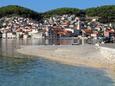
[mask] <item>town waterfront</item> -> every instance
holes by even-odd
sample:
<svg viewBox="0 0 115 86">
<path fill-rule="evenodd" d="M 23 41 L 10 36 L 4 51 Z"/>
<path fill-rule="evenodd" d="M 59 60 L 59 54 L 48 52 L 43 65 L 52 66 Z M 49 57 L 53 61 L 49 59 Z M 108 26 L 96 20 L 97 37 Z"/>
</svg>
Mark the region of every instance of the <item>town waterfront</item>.
<svg viewBox="0 0 115 86">
<path fill-rule="evenodd" d="M 61 64 L 57 62 L 53 61 L 51 61 L 37 57 L 32 58 L 32 56 L 27 56 L 19 54 L 15 51 L 16 49 L 20 48 L 20 45 L 42 45 L 46 44 L 43 39 L 40 40 L 36 39 L 16 40 L 18 39 L 1 39 L 0 43 L 1 47 L 0 48 L 1 52 L 0 59 L 0 86 L 93 86 L 115 86 L 114 81 L 104 70 L 105 69 L 99 69 L 90 67 L 80 66 L 73 66 Z"/>
<path fill-rule="evenodd" d="M 64 1 L 58 0 L 42 0 L 28 0 L 28 2 L 25 0 L 1 0 L 0 3 L 0 86 L 115 86 L 115 0 L 102 0 L 104 1 L 98 0 L 79 0 L 81 1 L 73 0 L 62 0 Z"/>
</svg>

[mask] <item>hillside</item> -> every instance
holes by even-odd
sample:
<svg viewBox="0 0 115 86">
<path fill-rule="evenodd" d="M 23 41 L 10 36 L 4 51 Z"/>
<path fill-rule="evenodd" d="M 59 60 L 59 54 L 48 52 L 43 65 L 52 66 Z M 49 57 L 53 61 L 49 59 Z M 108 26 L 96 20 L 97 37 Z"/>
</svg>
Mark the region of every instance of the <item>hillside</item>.
<svg viewBox="0 0 115 86">
<path fill-rule="evenodd" d="M 95 16 L 100 18 L 99 21 L 105 23 L 111 22 L 115 22 L 115 5 L 108 5 L 97 7 L 84 9 L 72 8 L 65 8 L 67 7 L 63 8 L 59 8 L 47 11 L 48 12 L 40 13 L 36 12 L 27 8 L 22 7 L 20 6 L 14 5 L 10 5 L 8 6 L 0 7 L 0 18 L 4 17 L 5 16 L 13 16 L 13 15 L 25 17 L 30 18 L 37 20 L 41 20 L 39 19 L 50 17 L 56 15 L 70 14 L 74 14 L 79 17 L 87 17 L 85 16 L 91 17 L 95 17 Z"/>
<path fill-rule="evenodd" d="M 19 16 L 31 18 L 36 20 L 40 20 L 42 18 L 40 13 L 38 13 L 34 11 L 27 8 L 25 8 L 20 6 L 14 5 L 7 5 L 9 6 L 0 7 L 0 18 L 4 17 L 5 16 L 15 16 L 13 15 L 18 16 Z"/>
<path fill-rule="evenodd" d="M 78 16 L 79 16 L 79 15 L 82 10 L 75 8 L 58 8 L 56 9 L 55 9 L 48 11 L 44 13 L 44 17 L 49 17 L 54 15 L 58 15 L 69 14 L 74 14 Z M 84 13 L 84 15 L 85 15 L 85 14 Z"/>
<path fill-rule="evenodd" d="M 96 16 L 100 17 L 100 22 L 105 22 L 103 23 L 110 22 L 115 22 L 115 5 L 104 5 L 106 6 L 102 6 L 93 8 L 89 8 L 85 10 L 87 16 L 93 16 L 91 17 Z"/>
<path fill-rule="evenodd" d="M 55 15 L 72 14 L 75 14 L 77 16 L 82 17 L 86 16 L 91 17 L 99 17 L 100 18 L 99 21 L 105 23 L 111 22 L 115 22 L 115 5 L 107 5 L 98 7 L 84 9 L 70 8 L 60 8 L 48 11 L 44 13 L 44 17 L 47 17 Z"/>
</svg>

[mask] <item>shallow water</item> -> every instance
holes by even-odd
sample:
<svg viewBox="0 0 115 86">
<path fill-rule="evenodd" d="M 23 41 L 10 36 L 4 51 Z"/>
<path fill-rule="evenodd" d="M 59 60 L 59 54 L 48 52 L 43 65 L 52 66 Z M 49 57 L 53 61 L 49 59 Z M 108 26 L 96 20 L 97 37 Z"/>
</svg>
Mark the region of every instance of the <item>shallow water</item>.
<svg viewBox="0 0 115 86">
<path fill-rule="evenodd" d="M 91 68 L 83 67 L 77 67 L 65 65 L 59 64 L 55 62 L 50 62 L 52 61 L 45 60 L 38 58 L 33 58 L 35 59 L 29 58 L 23 58 L 17 57 L 19 58 L 7 57 L 0 57 L 0 86 L 113 86 L 113 82 L 110 78 L 106 76 L 106 73 L 101 70 Z"/>
<path fill-rule="evenodd" d="M 107 74 L 107 73 L 102 70 L 98 69 L 85 67 L 81 66 L 77 67 L 76 66 L 72 66 L 61 64 L 47 60 L 42 59 L 37 57 L 38 58 L 26 58 L 29 56 L 25 56 L 17 54 L 15 51 L 16 48 L 20 48 L 20 45 L 37 45 L 41 43 L 42 45 L 42 42 L 37 40 L 34 40 L 34 42 L 31 40 L 26 40 L 26 43 L 25 40 L 10 40 L 4 41 L 6 40 L 1 40 L 1 46 L 0 67 L 0 86 L 115 86 L 114 83 L 114 82 Z M 5 54 L 7 56 L 4 56 Z M 3 54 L 4 52 L 4 55 Z"/>
</svg>

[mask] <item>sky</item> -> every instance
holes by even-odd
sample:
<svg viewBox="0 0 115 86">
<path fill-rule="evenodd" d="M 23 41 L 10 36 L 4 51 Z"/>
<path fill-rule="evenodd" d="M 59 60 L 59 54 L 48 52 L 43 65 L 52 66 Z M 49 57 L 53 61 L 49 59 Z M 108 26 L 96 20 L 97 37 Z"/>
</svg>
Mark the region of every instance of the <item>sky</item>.
<svg viewBox="0 0 115 86">
<path fill-rule="evenodd" d="M 105 5 L 115 5 L 115 0 L 0 0 L 0 7 L 10 5 L 17 5 L 25 7 L 33 10 L 39 12 L 43 12 L 54 9 L 63 7 L 67 7 L 78 8 L 83 9 L 87 8 L 100 6 Z"/>
</svg>

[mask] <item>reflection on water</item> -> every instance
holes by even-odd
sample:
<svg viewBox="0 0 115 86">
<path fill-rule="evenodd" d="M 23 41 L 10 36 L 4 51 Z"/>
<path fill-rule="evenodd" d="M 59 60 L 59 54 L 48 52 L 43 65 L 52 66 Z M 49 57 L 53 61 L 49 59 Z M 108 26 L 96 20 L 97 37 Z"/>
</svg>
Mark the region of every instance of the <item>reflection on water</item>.
<svg viewBox="0 0 115 86">
<path fill-rule="evenodd" d="M 25 56 L 17 54 L 15 51 L 16 48 L 20 48 L 20 45 L 40 45 L 47 44 L 47 40 L 41 39 L 31 39 L 23 40 L 11 39 L 5 40 L 7 39 L 4 39 L 0 40 L 0 79 L 0 86 L 114 86 L 113 83 L 112 79 L 108 77 L 106 73 L 101 70 L 91 68 L 81 67 L 77 67 L 65 65 L 54 62 L 53 62 L 39 58 L 26 58 L 29 56 Z M 48 40 L 48 44 L 52 43 L 51 44 L 55 42 Z M 63 43 L 68 43 L 67 41 Z M 62 40 L 58 40 L 61 41 L 63 42 Z M 59 42 L 54 41 L 57 43 Z M 10 57 L 7 57 L 8 56 Z"/>
<path fill-rule="evenodd" d="M 17 39 L 0 39 L 0 54 L 3 55 L 7 55 L 14 56 L 15 52 L 16 54 L 15 49 L 20 48 L 21 45 L 40 45 L 44 43 L 44 40 L 42 39 L 19 39 L 21 40 Z"/>
<path fill-rule="evenodd" d="M 72 39 L 59 39 L 61 40 L 57 39 L 19 39 L 21 40 L 17 39 L 0 39 L 0 54 L 3 55 L 7 55 L 14 56 L 15 52 L 16 54 L 15 49 L 20 48 L 21 45 L 54 45 L 52 44 L 59 45 L 67 45 L 72 44 Z"/>
<path fill-rule="evenodd" d="M 56 45 L 71 45 L 73 42 L 72 38 L 67 38 L 69 39 L 49 39 L 45 40 L 46 42 L 46 44 L 51 45 L 55 44 Z"/>
</svg>

